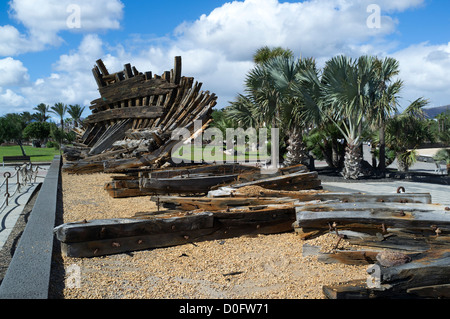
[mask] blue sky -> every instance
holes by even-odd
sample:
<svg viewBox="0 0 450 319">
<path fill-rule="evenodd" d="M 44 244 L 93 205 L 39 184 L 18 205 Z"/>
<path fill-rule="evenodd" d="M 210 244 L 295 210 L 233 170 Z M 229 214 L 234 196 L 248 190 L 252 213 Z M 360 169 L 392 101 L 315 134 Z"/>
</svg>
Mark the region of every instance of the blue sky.
<svg viewBox="0 0 450 319">
<path fill-rule="evenodd" d="M 202 88 L 218 94 L 219 107 L 225 107 L 237 94 L 242 92 L 245 75 L 253 65 L 251 58 L 256 49 L 265 45 L 291 48 L 297 56 L 314 56 L 320 64 L 338 53 L 356 57 L 363 54 L 395 57 L 400 61 L 401 77 L 405 84 L 402 94 L 402 106 L 421 96 L 430 99 L 430 107 L 450 104 L 450 9 L 450 2 L 443 0 L 368 0 L 346 1 L 338 0 L 294 1 L 260 0 L 231 1 L 209 0 L 183 1 L 90 0 L 2 0 L 0 4 L 0 71 L 3 75 L 0 79 L 0 113 L 31 111 L 39 103 L 53 104 L 59 102 L 89 106 L 90 102 L 98 97 L 98 92 L 90 70 L 97 59 L 102 58 L 110 71 L 116 72 L 127 63 L 132 63 L 141 71 L 151 71 L 158 73 L 171 68 L 175 54 L 183 56 L 183 75 L 192 76 L 204 84 Z M 368 28 L 367 21 L 371 13 L 366 10 L 370 4 L 376 4 L 381 10 L 381 24 L 379 28 Z M 67 20 L 72 11 L 67 10 L 71 4 L 80 7 L 80 28 L 68 28 Z"/>
</svg>

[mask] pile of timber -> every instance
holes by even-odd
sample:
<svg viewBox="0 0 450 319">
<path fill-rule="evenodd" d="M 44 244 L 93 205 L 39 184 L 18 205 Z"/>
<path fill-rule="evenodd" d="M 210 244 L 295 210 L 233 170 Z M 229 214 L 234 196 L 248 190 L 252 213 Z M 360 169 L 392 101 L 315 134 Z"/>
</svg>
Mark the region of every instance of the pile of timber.
<svg viewBox="0 0 450 319">
<path fill-rule="evenodd" d="M 205 241 L 230 238 L 246 235 L 271 234 L 292 231 L 292 224 L 295 220 L 295 210 L 291 200 L 281 205 L 279 199 L 245 202 L 233 202 L 229 205 L 223 200 L 219 203 L 205 203 L 193 206 L 210 209 L 182 210 L 190 206 L 180 206 L 175 210 L 160 210 L 152 212 L 136 213 L 134 218 L 122 219 L 86 221 L 78 223 L 65 224 L 55 228 L 56 237 L 61 243 L 62 251 L 65 256 L 80 258 L 101 256 L 143 250 L 167 247 Z M 156 199 L 158 205 L 166 206 L 164 198 Z M 277 204 L 273 204 L 276 200 Z"/>
<path fill-rule="evenodd" d="M 194 121 L 202 121 L 202 130 L 206 128 L 211 121 L 212 108 L 216 105 L 217 96 L 207 91 L 201 91 L 202 83 L 194 82 L 194 78 L 181 76 L 182 62 L 180 57 L 175 57 L 174 68 L 170 71 L 166 71 L 161 75 L 154 75 L 150 72 L 141 73 L 129 64 L 124 65 L 124 70 L 110 74 L 102 60 L 98 60 L 92 71 L 98 86 L 101 97 L 91 103 L 90 107 L 92 114 L 85 121 L 84 133 L 77 132 L 78 138 L 72 147 L 64 147 L 64 155 L 66 162 L 63 168 L 66 172 L 77 174 L 102 172 L 111 173 L 123 173 L 131 169 L 139 168 L 144 166 L 158 168 L 168 162 L 170 158 L 171 151 L 178 141 L 171 140 L 172 132 L 177 128 L 186 128 L 193 134 L 199 132 L 194 132 Z"/>
<path fill-rule="evenodd" d="M 320 202 L 340 201 L 349 198 L 355 201 L 366 201 L 382 200 L 386 202 L 395 202 L 404 201 L 406 197 L 416 201 L 423 195 L 407 196 L 403 194 L 387 195 L 375 195 L 366 197 L 362 194 L 329 193 L 322 190 L 292 191 L 278 190 L 271 190 L 258 186 L 246 186 L 232 191 L 226 196 L 223 191 L 219 194 L 199 197 L 155 195 L 150 198 L 158 206 L 156 211 L 135 213 L 134 217 L 127 219 L 122 219 L 86 221 L 61 225 L 55 229 L 56 236 L 62 243 L 63 250 L 66 255 L 73 257 L 88 257 L 179 245 L 188 243 L 247 235 L 293 232 L 296 224 L 297 216 L 296 210 L 300 207 L 310 207 Z"/>
<path fill-rule="evenodd" d="M 207 194 L 209 191 L 225 186 L 229 186 L 237 189 L 248 186 L 262 186 L 268 189 L 282 189 L 297 190 L 320 189 L 322 188 L 317 172 L 310 172 L 305 165 L 298 165 L 282 168 L 276 172 L 269 175 L 263 173 L 260 167 L 231 163 L 231 164 L 211 165 L 202 165 L 187 167 L 161 169 L 131 173 L 124 176 L 112 176 L 112 181 L 107 183 L 104 188 L 113 198 L 135 197 L 140 196 L 163 195 L 177 195 L 181 194 L 198 196 Z"/>
<path fill-rule="evenodd" d="M 427 194 L 411 194 L 403 193 L 387 195 L 383 197 L 374 195 L 366 196 L 370 201 L 351 200 L 323 202 L 312 205 L 296 206 L 296 220 L 294 227 L 297 233 L 305 240 L 331 232 L 336 235 L 337 240 L 334 251 L 326 253 L 315 252 L 319 261 L 326 263 L 341 263 L 357 265 L 373 265 L 369 268 L 367 280 L 323 287 L 324 294 L 329 298 L 337 299 L 344 298 L 412 298 L 417 297 L 450 298 L 450 207 L 431 203 L 431 196 Z M 339 243 L 342 239 L 359 248 L 339 249 Z M 389 198 L 398 200 L 393 202 Z"/>
</svg>

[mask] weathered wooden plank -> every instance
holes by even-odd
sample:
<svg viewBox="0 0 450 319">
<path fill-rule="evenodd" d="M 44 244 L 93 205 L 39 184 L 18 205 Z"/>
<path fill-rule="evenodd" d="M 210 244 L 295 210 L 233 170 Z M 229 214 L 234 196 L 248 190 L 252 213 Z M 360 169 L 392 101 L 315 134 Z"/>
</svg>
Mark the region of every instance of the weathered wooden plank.
<svg viewBox="0 0 450 319">
<path fill-rule="evenodd" d="M 161 206 L 168 209 L 187 210 L 195 210 L 199 209 L 208 211 L 225 210 L 229 208 L 250 206 L 275 204 L 294 203 L 295 199 L 285 198 L 218 198 L 194 197 L 164 196 L 152 196 L 150 200 L 155 202 L 159 202 Z"/>
<path fill-rule="evenodd" d="M 90 150 L 89 155 L 97 155 L 110 148 L 116 141 L 125 138 L 125 133 L 129 128 L 132 122 L 128 119 L 111 127 L 111 130 L 107 133 L 105 137 L 100 139 Z"/>
<path fill-rule="evenodd" d="M 188 177 L 155 178 L 152 178 L 143 180 L 141 187 L 144 191 L 151 192 L 155 194 L 171 194 L 169 193 L 187 194 L 206 193 L 213 187 L 231 183 L 237 179 L 238 175 L 198 176 L 194 176 Z"/>
<path fill-rule="evenodd" d="M 124 65 L 124 69 L 125 79 L 131 79 L 133 76 L 132 67 L 131 69 L 131 65 L 132 64 L 128 63 Z"/>
<path fill-rule="evenodd" d="M 334 285 L 327 285 L 322 287 L 322 290 L 326 298 L 331 299 L 374 299 L 378 297 L 384 297 L 384 291 L 378 291 L 368 288 L 365 280 L 356 280 Z"/>
<path fill-rule="evenodd" d="M 173 59 L 175 60 L 174 63 L 173 76 L 171 79 L 173 83 L 179 85 L 181 80 L 182 70 L 182 60 L 181 56 L 177 56 Z"/>
<path fill-rule="evenodd" d="M 166 212 L 159 214 L 148 214 L 148 219 L 144 219 L 145 215 L 141 214 L 136 219 L 91 221 L 61 225 L 55 228 L 55 234 L 58 240 L 62 242 L 63 252 L 69 257 L 89 257 L 120 253 L 145 249 L 165 247 L 195 242 L 228 238 L 245 235 L 267 234 L 280 233 L 292 230 L 292 223 L 295 218 L 295 211 L 292 205 L 260 208 L 253 210 L 226 211 L 197 213 L 189 212 Z"/>
<path fill-rule="evenodd" d="M 165 95 L 178 87 L 176 85 L 165 81 L 161 79 L 156 79 L 146 80 L 144 75 L 139 75 L 134 77 L 117 83 L 113 83 L 106 87 L 103 87 L 99 89 L 101 95 L 101 99 L 96 99 L 93 103 L 97 109 L 105 105 L 119 101 L 130 100 L 134 100 L 139 97 L 155 95 Z"/>
<path fill-rule="evenodd" d="M 413 204 L 401 203 L 368 203 L 335 203 L 331 205 L 313 205 L 306 207 L 297 207 L 297 220 L 299 227 L 322 229 L 328 229 L 331 223 L 337 223 L 338 229 L 351 229 L 355 225 L 384 225 L 387 227 L 395 227 L 413 229 L 429 229 L 433 226 L 444 232 L 450 231 L 450 214 L 446 213 L 445 207 L 441 205 Z"/>
<path fill-rule="evenodd" d="M 426 286 L 411 288 L 406 291 L 410 295 L 416 296 L 422 298 L 445 299 L 450 299 L 450 284 L 442 284 L 438 285 Z"/>
<path fill-rule="evenodd" d="M 341 263 L 349 265 L 368 265 L 376 263 L 376 257 L 380 251 L 370 251 L 366 250 L 356 251 L 336 251 L 331 253 L 319 253 L 318 257 L 318 261 L 327 264 Z"/>
<path fill-rule="evenodd" d="M 105 76 L 109 75 L 109 73 L 106 67 L 101 59 L 98 59 L 96 62 L 97 65 L 103 76 Z"/>
<path fill-rule="evenodd" d="M 213 215 L 210 213 L 189 214 L 181 212 L 179 213 L 170 213 L 163 217 L 150 220 L 123 219 L 96 220 L 77 223 L 70 223 L 59 226 L 55 228 L 55 234 L 60 242 L 70 243 L 129 237 L 145 235 L 156 235 L 168 233 L 172 233 L 176 231 L 187 231 L 199 229 L 209 228 L 213 227 Z"/>
<path fill-rule="evenodd" d="M 248 192 L 243 188 L 239 189 L 227 188 L 210 192 L 209 197 L 229 197 L 232 191 L 235 197 L 286 197 L 297 199 L 300 201 L 310 201 L 319 200 L 323 201 L 338 200 L 345 203 L 368 202 L 374 202 L 386 203 L 390 202 L 407 203 L 418 203 L 431 204 L 432 199 L 430 194 L 412 193 L 388 194 L 346 193 L 339 193 L 314 190 L 306 191 L 291 191 L 277 190 L 261 189 L 261 191 L 256 193 L 255 191 Z"/>
<path fill-rule="evenodd" d="M 102 161 L 94 162 L 88 162 L 79 161 L 75 162 L 68 162 L 63 165 L 62 170 L 70 174 L 88 174 L 99 173 L 103 172 L 104 167 Z"/>
<path fill-rule="evenodd" d="M 97 66 L 95 66 L 92 70 L 93 75 L 95 80 L 96 80 L 98 87 L 101 88 L 105 86 L 106 84 L 103 80 L 102 76 Z"/>
<path fill-rule="evenodd" d="M 450 283 L 450 250 L 439 250 L 424 254 L 411 262 L 399 266 L 389 267 L 381 267 L 381 285 L 388 286 L 390 291 L 395 292 L 406 292 L 409 288 L 437 285 Z"/>
<path fill-rule="evenodd" d="M 113 119 L 136 119 L 155 118 L 160 117 L 164 115 L 164 111 L 162 107 L 157 107 L 139 106 L 134 107 L 114 109 L 111 109 L 96 113 L 90 116 L 86 119 L 86 123 L 94 123 L 103 121 L 107 121 Z"/>
</svg>

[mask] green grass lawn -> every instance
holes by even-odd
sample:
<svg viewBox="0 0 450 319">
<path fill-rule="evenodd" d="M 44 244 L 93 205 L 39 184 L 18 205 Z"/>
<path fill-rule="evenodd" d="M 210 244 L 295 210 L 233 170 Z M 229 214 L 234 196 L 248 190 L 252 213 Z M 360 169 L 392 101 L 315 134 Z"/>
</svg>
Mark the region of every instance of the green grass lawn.
<svg viewBox="0 0 450 319">
<path fill-rule="evenodd" d="M 31 157 L 31 162 L 50 162 L 53 160 L 55 155 L 60 155 L 60 151 L 53 148 L 35 148 L 31 146 L 24 146 L 24 148 L 26 155 Z M 0 161 L 3 162 L 3 156 L 23 156 L 22 152 L 19 146 L 0 146 Z"/>
<path fill-rule="evenodd" d="M 217 146 L 204 146 L 202 150 L 202 148 L 197 148 L 192 145 L 190 155 L 189 152 L 188 146 L 184 146 L 173 153 L 173 157 L 186 160 L 190 160 L 194 161 L 196 155 L 197 155 L 206 162 L 211 163 L 215 161 L 220 162 L 227 162 L 227 156 L 223 152 L 224 148 Z M 247 151 L 247 152 L 243 149 L 238 149 L 238 155 L 232 156 L 234 162 L 243 162 L 254 161 L 258 160 L 263 161 L 271 158 L 269 155 L 263 157 L 259 157 L 257 151 Z"/>
</svg>

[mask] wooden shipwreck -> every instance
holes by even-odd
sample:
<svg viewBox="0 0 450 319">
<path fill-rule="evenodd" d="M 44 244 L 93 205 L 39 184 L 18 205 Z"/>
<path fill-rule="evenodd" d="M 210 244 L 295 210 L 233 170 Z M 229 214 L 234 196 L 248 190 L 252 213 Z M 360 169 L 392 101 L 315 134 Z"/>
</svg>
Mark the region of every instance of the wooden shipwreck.
<svg viewBox="0 0 450 319">
<path fill-rule="evenodd" d="M 64 168 L 66 172 L 78 174 L 99 172 L 118 173 L 125 172 L 130 169 L 144 167 L 160 167 L 170 160 L 169 156 L 173 147 L 178 141 L 171 140 L 172 132 L 177 128 L 186 128 L 194 135 L 194 121 L 201 121 L 204 130 L 211 121 L 212 108 L 216 105 L 217 95 L 208 91 L 201 91 L 202 85 L 191 77 L 182 76 L 182 57 L 176 56 L 174 62 L 174 68 L 159 75 L 154 75 L 150 72 L 141 73 L 133 66 L 126 64 L 123 70 L 111 74 L 107 69 L 102 60 L 98 60 L 92 71 L 99 88 L 100 98 L 93 101 L 90 107 L 92 114 L 85 120 L 86 126 L 73 147 L 66 147 L 64 151 L 65 163 Z"/>
</svg>

